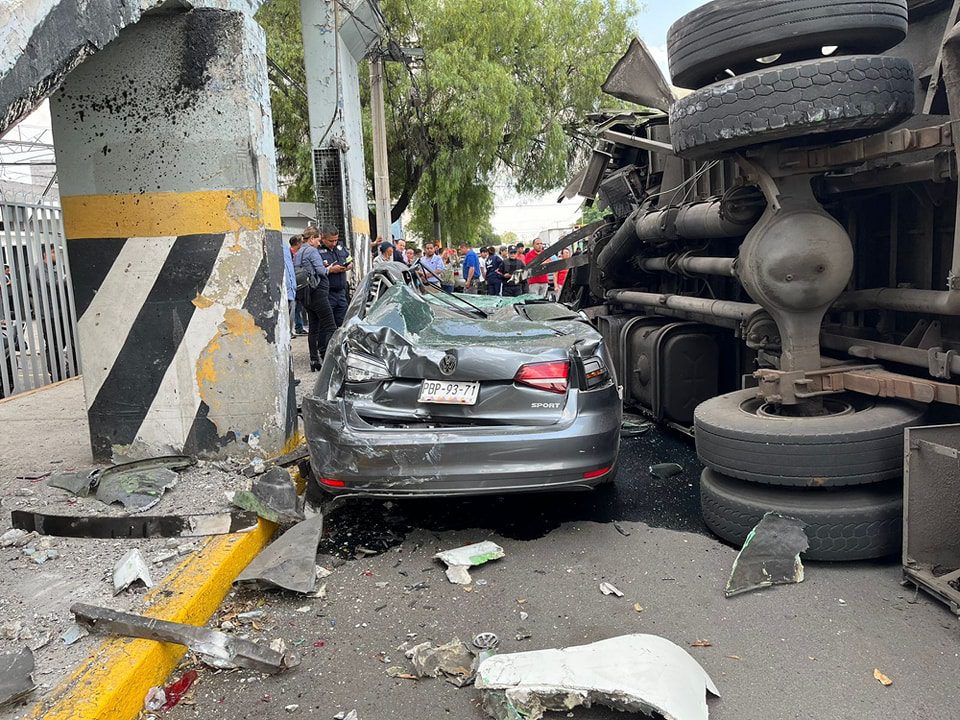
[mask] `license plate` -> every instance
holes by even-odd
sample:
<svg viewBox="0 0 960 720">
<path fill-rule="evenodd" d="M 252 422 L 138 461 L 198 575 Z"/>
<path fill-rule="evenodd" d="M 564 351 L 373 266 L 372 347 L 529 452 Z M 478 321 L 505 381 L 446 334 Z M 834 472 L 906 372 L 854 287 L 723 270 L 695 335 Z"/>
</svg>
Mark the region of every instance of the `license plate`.
<svg viewBox="0 0 960 720">
<path fill-rule="evenodd" d="M 422 403 L 452 404 L 475 405 L 480 387 L 480 382 L 456 382 L 424 380 L 422 384 L 418 400 Z"/>
</svg>

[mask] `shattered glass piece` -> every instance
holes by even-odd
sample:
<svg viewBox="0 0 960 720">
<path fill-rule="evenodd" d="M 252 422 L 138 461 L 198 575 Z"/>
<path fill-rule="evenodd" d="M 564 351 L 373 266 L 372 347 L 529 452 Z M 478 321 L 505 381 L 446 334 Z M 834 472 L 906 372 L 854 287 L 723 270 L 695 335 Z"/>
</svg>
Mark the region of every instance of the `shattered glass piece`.
<svg viewBox="0 0 960 720">
<path fill-rule="evenodd" d="M 735 561 L 724 592 L 726 597 L 779 584 L 794 584 L 804 581 L 804 569 L 799 555 L 808 549 L 809 543 L 801 520 L 769 511 L 749 533 Z"/>
<path fill-rule="evenodd" d="M 90 634 L 84 627 L 74 622 L 61 636 L 61 639 L 65 645 L 71 645 Z"/>
<path fill-rule="evenodd" d="M 417 645 L 406 651 L 406 656 L 411 662 L 417 675 L 421 677 L 443 677 L 449 682 L 460 688 L 473 682 L 475 669 L 475 656 L 465 644 L 456 637 L 448 643 L 435 647 L 429 641 Z"/>
<path fill-rule="evenodd" d="M 649 473 L 659 479 L 668 479 L 682 473 L 684 468 L 676 463 L 660 463 L 649 466 Z"/>
<path fill-rule="evenodd" d="M 21 700 L 36 688 L 32 675 L 35 669 L 34 653 L 28 648 L 24 648 L 18 652 L 0 654 L 0 708 Z"/>
<path fill-rule="evenodd" d="M 114 569 L 113 574 L 114 594 L 115 596 L 127 589 L 135 582 L 140 581 L 148 588 L 153 587 L 153 582 L 150 576 L 148 567 L 139 549 L 131 549 L 119 560 Z"/>
<path fill-rule="evenodd" d="M 78 497 L 87 497 L 96 485 L 100 470 L 98 469 L 88 469 L 77 471 L 66 471 L 56 472 L 51 475 L 47 481 L 48 486 L 65 490 Z"/>
<path fill-rule="evenodd" d="M 498 720 L 540 720 L 545 712 L 551 710 L 568 711 L 578 706 L 602 705 L 620 711 L 660 715 L 670 720 L 708 720 L 706 692 L 719 697 L 719 692 L 706 672 L 684 649 L 661 637 L 644 634 L 632 634 L 575 647 L 496 655 L 484 660 L 477 670 L 476 687 L 484 691 L 483 706 L 487 713 Z"/>
<path fill-rule="evenodd" d="M 492 560 L 501 559 L 505 554 L 503 548 L 490 541 L 485 541 L 438 553 L 433 557 L 443 562 L 448 566 L 446 574 L 451 583 L 467 585 L 472 581 L 468 571 L 470 567 L 481 565 Z"/>
<path fill-rule="evenodd" d="M 317 515 L 295 525 L 264 549 L 235 580 L 235 584 L 258 584 L 262 586 L 279 588 L 305 594 L 312 593 L 317 590 L 318 576 L 316 569 L 316 555 L 323 529 L 323 515 Z"/>
</svg>

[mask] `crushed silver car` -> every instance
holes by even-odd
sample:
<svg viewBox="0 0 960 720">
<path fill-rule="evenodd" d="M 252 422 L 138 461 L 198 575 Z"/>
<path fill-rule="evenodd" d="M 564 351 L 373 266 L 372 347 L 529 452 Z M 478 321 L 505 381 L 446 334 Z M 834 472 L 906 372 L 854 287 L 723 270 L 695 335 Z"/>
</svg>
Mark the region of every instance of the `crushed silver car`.
<svg viewBox="0 0 960 720">
<path fill-rule="evenodd" d="M 314 476 L 326 491 L 384 497 L 485 494 L 567 488 L 586 489 L 612 480 L 617 459 L 622 409 L 616 381 L 602 338 L 579 314 L 562 305 L 527 296 L 501 297 L 450 295 L 430 286 L 403 263 L 379 265 L 360 282 L 342 328 L 333 336 L 314 391 L 304 399 L 302 409 Z"/>
</svg>

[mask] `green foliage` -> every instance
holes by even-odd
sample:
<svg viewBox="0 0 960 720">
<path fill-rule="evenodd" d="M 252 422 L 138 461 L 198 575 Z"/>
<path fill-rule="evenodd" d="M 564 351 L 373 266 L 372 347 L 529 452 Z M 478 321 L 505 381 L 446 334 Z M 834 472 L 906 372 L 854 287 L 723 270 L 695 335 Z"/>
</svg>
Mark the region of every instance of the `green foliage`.
<svg viewBox="0 0 960 720">
<path fill-rule="evenodd" d="M 501 237 L 501 244 L 509 246 L 510 245 L 515 245 L 519 239 L 517 235 L 512 231 L 508 231 L 503 233 Z"/>
<path fill-rule="evenodd" d="M 583 208 L 583 212 L 579 221 L 578 224 L 582 225 L 586 225 L 602 219 L 604 218 L 607 212 L 600 210 L 596 204 Z"/>
<path fill-rule="evenodd" d="M 390 61 L 385 66 L 388 149 L 394 220 L 409 206 L 413 212 L 412 230 L 427 238 L 433 238 L 433 205 L 438 205 L 445 241 L 476 243 L 488 232 L 494 175 L 506 174 L 519 192 L 542 192 L 564 184 L 575 165 L 582 163 L 591 141 L 579 131 L 585 114 L 615 103 L 601 95 L 600 85 L 630 40 L 629 20 L 640 10 L 635 0 L 380 0 L 392 40 L 403 46 L 423 47 L 426 59 L 408 64 Z M 280 174 L 296 177 L 290 195 L 310 187 L 309 148 L 305 103 L 275 86 L 272 95 Z M 271 0 L 258 15 L 268 34 L 268 54 L 299 82 L 303 63 L 297 0 Z M 364 135 L 368 161 L 367 178 L 372 178 L 369 113 L 365 113 Z M 363 104 L 368 105 L 367 67 L 360 70 Z"/>
</svg>

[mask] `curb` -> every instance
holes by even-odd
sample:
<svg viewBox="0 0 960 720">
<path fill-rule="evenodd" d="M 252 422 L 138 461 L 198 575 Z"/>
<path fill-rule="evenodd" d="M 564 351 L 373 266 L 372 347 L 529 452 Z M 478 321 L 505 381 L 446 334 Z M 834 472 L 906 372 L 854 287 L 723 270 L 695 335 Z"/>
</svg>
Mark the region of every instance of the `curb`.
<svg viewBox="0 0 960 720">
<path fill-rule="evenodd" d="M 185 646 L 148 640 L 112 637 L 102 641 L 86 660 L 44 698 L 33 705 L 24 717 L 29 720 L 134 720 L 141 712 L 147 692 L 151 687 L 164 685 L 186 651 Z M 172 570 L 161 583 L 145 596 L 145 607 L 140 614 L 169 621 L 200 626 L 208 621 L 231 589 L 233 580 L 270 541 L 277 526 L 260 518 L 258 526 L 251 531 L 212 538 Z M 290 472 L 298 485 L 304 481 L 294 466 Z"/>
</svg>

